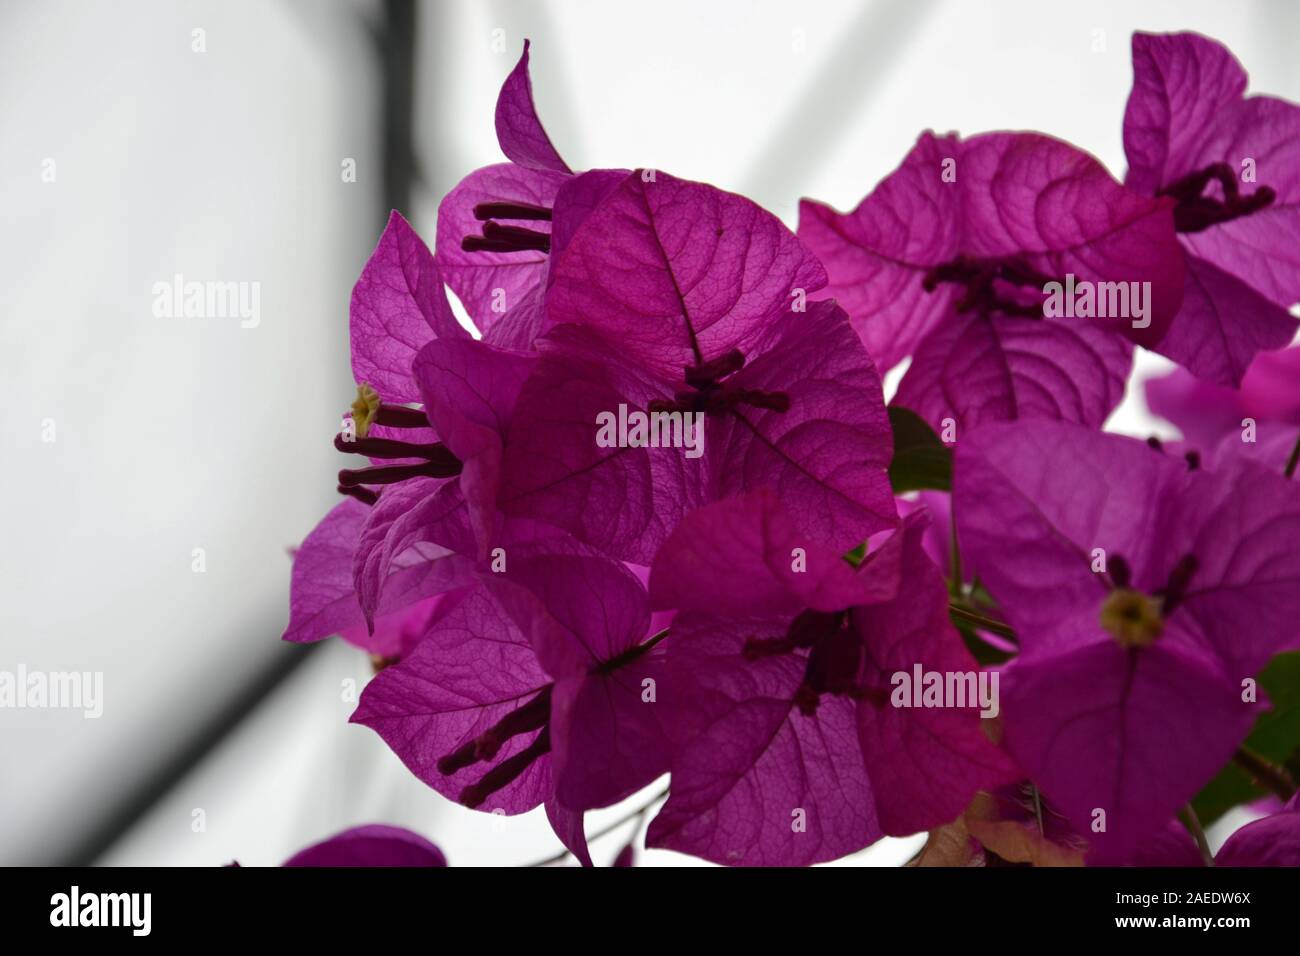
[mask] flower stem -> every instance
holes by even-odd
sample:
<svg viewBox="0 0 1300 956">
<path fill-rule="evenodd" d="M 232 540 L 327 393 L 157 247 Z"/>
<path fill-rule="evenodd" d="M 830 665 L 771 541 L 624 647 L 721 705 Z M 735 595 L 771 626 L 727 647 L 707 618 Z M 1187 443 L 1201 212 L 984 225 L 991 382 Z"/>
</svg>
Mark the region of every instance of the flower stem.
<svg viewBox="0 0 1300 956">
<path fill-rule="evenodd" d="M 1043 821 L 1042 802 L 1041 794 L 1036 784 L 1030 783 L 1034 805 L 1035 815 L 1038 832 L 1040 837 L 1045 839 L 1045 830 Z"/>
<path fill-rule="evenodd" d="M 633 646 L 599 666 L 598 670 L 602 673 L 609 673 L 617 670 L 647 653 L 668 636 L 671 628 L 665 628 L 641 643 Z"/>
<path fill-rule="evenodd" d="M 957 536 L 957 528 L 955 518 L 950 513 L 950 543 L 951 565 L 950 594 L 955 598 L 962 599 L 964 592 L 963 571 Z"/>
<path fill-rule="evenodd" d="M 1291 480 L 1297 469 L 1297 465 L 1300 464 L 1300 436 L 1297 436 L 1296 442 L 1291 453 L 1284 471 L 1284 477 Z"/>
<path fill-rule="evenodd" d="M 1179 812 L 1178 816 L 1180 820 L 1193 837 L 1201 854 L 1204 864 L 1209 867 L 1214 865 L 1214 858 L 1202 827 L 1192 805 L 1188 802 Z"/>
<path fill-rule="evenodd" d="M 1296 794 L 1297 786 L 1286 769 L 1272 763 L 1243 745 L 1236 752 L 1233 757 L 1233 762 L 1247 773 L 1257 785 L 1272 791 L 1284 802 L 1288 801 Z"/>
<path fill-rule="evenodd" d="M 669 796 L 669 788 L 665 787 L 644 804 L 586 838 L 589 844 L 611 833 L 631 821 L 641 819 L 655 804 Z M 553 856 L 525 865 L 530 868 L 541 867 L 560 862 L 570 855 L 570 851 L 566 848 Z"/>
<path fill-rule="evenodd" d="M 1016 640 L 1016 635 L 1013 629 L 1005 623 L 984 616 L 955 603 L 950 602 L 949 606 L 950 616 L 961 621 L 1011 640 Z"/>
</svg>

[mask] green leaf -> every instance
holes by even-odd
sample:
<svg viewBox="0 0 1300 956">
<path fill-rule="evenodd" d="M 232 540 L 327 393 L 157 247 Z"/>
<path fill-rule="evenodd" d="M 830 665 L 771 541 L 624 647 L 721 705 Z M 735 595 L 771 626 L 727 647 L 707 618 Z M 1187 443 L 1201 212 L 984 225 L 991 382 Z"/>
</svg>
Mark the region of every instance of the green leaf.
<svg viewBox="0 0 1300 956">
<path fill-rule="evenodd" d="M 868 546 L 868 542 L 864 542 L 845 554 L 844 558 L 852 567 L 857 568 L 862 564 L 867 554 Z"/>
<path fill-rule="evenodd" d="M 1300 768 L 1300 651 L 1278 654 L 1259 675 L 1258 682 L 1271 701 L 1272 709 L 1259 717 L 1244 746 L 1270 762 L 1286 767 L 1295 775 Z M 1197 795 L 1192 804 L 1202 824 L 1207 826 L 1235 806 L 1267 796 L 1269 792 L 1256 786 L 1248 775 L 1235 764 L 1229 764 Z"/>
<path fill-rule="evenodd" d="M 888 410 L 893 436 L 894 449 L 889 471 L 892 488 L 896 494 L 916 490 L 950 490 L 952 475 L 952 451 L 923 419 L 914 412 L 901 406 L 891 405 Z"/>
</svg>

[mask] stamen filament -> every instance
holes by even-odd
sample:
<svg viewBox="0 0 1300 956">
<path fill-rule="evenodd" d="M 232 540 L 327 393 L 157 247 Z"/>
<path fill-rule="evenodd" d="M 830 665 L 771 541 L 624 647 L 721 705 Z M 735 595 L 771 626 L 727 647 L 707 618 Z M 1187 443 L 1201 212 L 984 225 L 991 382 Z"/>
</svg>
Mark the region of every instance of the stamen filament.
<svg viewBox="0 0 1300 956">
<path fill-rule="evenodd" d="M 1170 196 L 1178 201 L 1174 209 L 1175 230 L 1181 233 L 1196 233 L 1218 224 L 1249 215 L 1272 204 L 1276 198 L 1276 191 L 1269 186 L 1260 186 L 1249 196 L 1241 196 L 1237 179 L 1231 166 L 1225 162 L 1219 162 L 1189 174 L 1160 191 L 1160 195 Z M 1204 189 L 1212 181 L 1218 181 L 1225 197 L 1221 200 L 1203 194 Z"/>
<path fill-rule="evenodd" d="M 1107 571 L 1114 588 L 1126 588 L 1130 587 L 1132 575 L 1130 567 L 1125 559 L 1117 554 L 1111 556 L 1107 562 Z"/>
<path fill-rule="evenodd" d="M 449 453 L 440 459 L 434 459 L 415 464 L 380 466 L 357 470 L 345 469 L 338 472 L 338 482 L 340 486 L 351 487 L 358 485 L 391 484 L 418 477 L 445 478 L 454 476 L 460 473 L 462 466 L 461 462 Z"/>
<path fill-rule="evenodd" d="M 1183 600 L 1189 584 L 1199 565 L 1198 561 L 1194 555 L 1188 553 L 1180 559 L 1171 572 L 1168 582 L 1162 594 L 1162 615 L 1168 616 Z"/>
<path fill-rule="evenodd" d="M 503 225 L 494 221 L 484 223 L 482 236 L 467 236 L 462 239 L 462 249 L 467 252 L 480 251 L 508 252 L 531 251 L 549 252 L 551 243 L 549 234 L 514 226 Z"/>
<path fill-rule="evenodd" d="M 536 730 L 544 726 L 549 719 L 552 685 L 547 685 L 529 701 L 511 711 L 488 730 L 463 744 L 454 751 L 439 759 L 436 766 L 442 775 L 450 775 L 475 763 L 493 759 L 504 743 L 516 736 Z"/>
<path fill-rule="evenodd" d="M 524 773 L 536 760 L 550 751 L 551 745 L 548 727 L 544 727 L 532 744 L 499 764 L 487 772 L 477 783 L 469 785 L 462 789 L 459 802 L 468 807 L 477 808 L 492 794 L 507 786 Z"/>
<path fill-rule="evenodd" d="M 694 388 L 700 389 L 717 386 L 717 380 L 740 370 L 745 365 L 745 357 L 739 349 L 732 349 L 717 358 L 699 364 L 686 366 L 684 378 L 686 383 Z"/>
<path fill-rule="evenodd" d="M 547 685 L 539 694 L 526 704 L 510 712 L 495 725 L 475 740 L 475 753 L 479 761 L 491 761 L 506 742 L 516 736 L 536 730 L 544 726 L 550 717 L 551 693 L 552 685 Z"/>
<path fill-rule="evenodd" d="M 334 445 L 340 452 L 361 454 L 371 458 L 392 459 L 417 457 L 435 460 L 446 453 L 445 446 L 441 442 L 425 443 L 414 443 L 391 439 L 371 437 L 347 440 L 342 433 L 335 436 Z"/>
<path fill-rule="evenodd" d="M 789 410 L 791 401 L 787 393 L 775 391 L 767 391 L 751 389 L 735 389 L 728 396 L 733 404 L 744 404 L 753 407 L 767 409 L 783 413 Z"/>
<path fill-rule="evenodd" d="M 1049 282 L 1055 281 L 1020 258 L 994 259 L 977 259 L 961 256 L 953 260 L 933 267 L 923 276 L 922 287 L 927 292 L 934 292 L 942 282 L 964 286 L 965 290 L 954 306 L 960 314 L 974 310 L 983 317 L 995 311 L 1007 316 L 1034 319 L 1043 319 L 1042 305 L 1038 302 L 1019 302 L 1002 294 L 993 283 L 997 280 L 1017 288 L 1038 292 Z"/>
<path fill-rule="evenodd" d="M 552 219 L 552 209 L 520 202 L 503 201 L 479 203 L 473 209 L 475 218 L 481 221 L 493 219 L 540 220 L 548 221 Z"/>
</svg>

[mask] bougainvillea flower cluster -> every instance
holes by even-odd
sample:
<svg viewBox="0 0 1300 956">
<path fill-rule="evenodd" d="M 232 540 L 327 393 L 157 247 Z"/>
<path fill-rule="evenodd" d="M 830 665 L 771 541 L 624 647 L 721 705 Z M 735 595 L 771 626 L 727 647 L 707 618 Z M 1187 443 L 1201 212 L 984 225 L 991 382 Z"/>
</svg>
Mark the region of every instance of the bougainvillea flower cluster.
<svg viewBox="0 0 1300 956">
<path fill-rule="evenodd" d="M 1292 775 L 1300 750 L 1259 731 L 1292 701 L 1300 641 L 1300 373 L 1291 308 L 1300 297 L 1300 114 L 1292 103 L 1245 93 L 1246 73 L 1221 44 L 1192 34 L 1134 36 L 1134 87 L 1122 120 L 1129 170 L 1118 177 L 1082 148 L 1036 132 L 923 133 L 905 159 L 848 214 L 805 199 L 796 232 L 744 196 L 647 168 L 572 170 L 536 116 L 525 48 L 499 95 L 494 123 L 506 162 L 472 171 L 439 204 L 433 252 L 396 211 L 356 284 L 351 303 L 352 364 L 358 393 L 338 432 L 340 502 L 295 551 L 288 641 L 340 636 L 370 653 L 376 669 L 351 720 L 376 732 L 413 774 L 442 796 L 479 811 L 511 815 L 542 807 L 569 855 L 590 866 L 585 814 L 654 790 L 634 806 L 648 845 L 733 865 L 806 865 L 848 856 L 886 837 L 929 833 L 916 865 L 1199 865 L 1213 860 L 1203 828 L 1238 803 L 1272 811 L 1226 839 L 1220 865 L 1300 864 L 1300 821 Z M 363 826 L 297 854 L 290 865 L 445 865 L 435 846 L 403 829 Z M 1181 367 L 1148 388 L 1151 407 L 1184 432 L 1181 441 L 1144 441 L 1101 430 L 1127 390 L 1135 348 L 1155 350 Z M 881 374 L 908 363 L 888 406 Z"/>
</svg>

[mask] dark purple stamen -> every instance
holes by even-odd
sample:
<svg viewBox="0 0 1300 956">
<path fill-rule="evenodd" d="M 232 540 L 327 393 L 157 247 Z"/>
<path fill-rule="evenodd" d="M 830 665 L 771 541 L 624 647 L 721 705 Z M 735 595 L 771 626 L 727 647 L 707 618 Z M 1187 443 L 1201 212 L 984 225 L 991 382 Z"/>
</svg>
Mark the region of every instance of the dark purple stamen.
<svg viewBox="0 0 1300 956">
<path fill-rule="evenodd" d="M 338 474 L 339 490 L 369 504 L 374 504 L 378 496 L 362 488 L 360 494 L 356 493 L 360 486 L 390 484 L 417 477 L 443 478 L 458 475 L 462 468 L 462 462 L 441 443 L 417 443 L 378 437 L 357 438 L 349 440 L 339 433 L 333 442 L 338 451 L 383 459 L 418 458 L 424 461 L 407 464 L 377 466 L 360 469 L 343 469 Z M 386 417 L 390 423 L 411 421 L 408 417 L 391 408 L 382 408 L 376 418 L 377 423 Z M 426 428 L 428 423 L 423 414 L 418 413 Z M 416 427 L 408 424 L 398 424 L 394 427 Z M 401 412 L 415 411 L 401 408 Z"/>
<path fill-rule="evenodd" d="M 728 398 L 732 405 L 747 405 L 752 407 L 763 408 L 783 413 L 789 410 L 791 402 L 788 394 L 784 392 L 737 388 L 724 393 L 724 397 Z"/>
<path fill-rule="evenodd" d="M 685 367 L 684 380 L 691 387 L 700 390 L 705 390 L 716 387 L 719 380 L 740 370 L 745 365 L 745 356 L 737 349 L 732 349 L 715 359 Z"/>
<path fill-rule="evenodd" d="M 539 694 L 526 704 L 509 713 L 490 729 L 478 737 L 475 743 L 475 753 L 479 760 L 489 761 L 495 758 L 503 745 L 515 736 L 542 728 L 547 722 L 550 715 L 551 693 L 552 685 L 548 685 Z"/>
<path fill-rule="evenodd" d="M 478 738 L 472 738 L 454 751 L 442 757 L 437 761 L 436 766 L 439 773 L 445 776 L 449 776 L 467 767 L 471 766 L 479 761 L 477 744 Z"/>
<path fill-rule="evenodd" d="M 1201 464 L 1201 457 L 1199 452 L 1195 450 L 1190 450 L 1185 453 L 1184 458 L 1187 463 L 1189 471 L 1194 471 L 1199 469 Z"/>
<path fill-rule="evenodd" d="M 372 458 L 422 458 L 433 459 L 445 453 L 445 447 L 440 443 L 414 443 L 391 439 L 374 437 L 348 439 L 341 433 L 335 437 L 334 445 L 337 450 L 346 453 L 362 454 Z"/>
<path fill-rule="evenodd" d="M 609 674 L 633 662 L 651 651 L 669 635 L 669 629 L 666 628 L 644 641 L 630 647 L 611 658 L 595 666 L 590 672 L 600 674 Z"/>
<path fill-rule="evenodd" d="M 698 412 L 708 414 L 716 414 L 734 410 L 741 405 L 767 409 L 783 413 L 790 408 L 790 399 L 785 392 L 741 388 L 722 380 L 744 368 L 745 356 L 737 349 L 732 349 L 717 358 L 687 366 L 684 370 L 684 380 L 689 389 L 675 392 L 673 399 L 656 399 L 648 404 L 649 413 Z"/>
<path fill-rule="evenodd" d="M 529 746 L 503 761 L 484 775 L 477 783 L 469 785 L 462 789 L 459 799 L 461 803 L 470 808 L 478 807 L 491 795 L 511 783 L 524 773 L 537 759 L 549 752 L 551 748 L 549 732 L 549 727 L 544 727 L 533 742 Z"/>
<path fill-rule="evenodd" d="M 537 251 L 549 253 L 551 241 L 549 234 L 520 227 L 503 225 L 494 221 L 487 221 L 483 227 L 482 236 L 467 236 L 462 239 L 462 250 L 469 252 L 479 251 L 502 252 Z"/>
<path fill-rule="evenodd" d="M 1166 616 L 1178 607 L 1184 599 L 1191 580 L 1199 566 L 1197 558 L 1191 554 L 1187 554 L 1180 559 L 1171 572 L 1168 582 L 1162 592 L 1158 592 L 1163 599 L 1162 608 L 1162 615 Z"/>
<path fill-rule="evenodd" d="M 845 616 L 840 612 L 821 612 L 809 609 L 802 612 L 791 622 L 787 634 L 796 647 L 809 648 L 837 633 L 843 627 Z"/>
<path fill-rule="evenodd" d="M 1024 303 L 1002 294 L 995 283 L 999 281 L 1019 289 L 1030 289 L 1039 294 L 1045 284 L 1055 280 L 1018 258 L 984 259 L 960 256 L 950 261 L 931 268 L 923 278 L 922 285 L 925 291 L 934 292 L 941 283 L 954 283 L 965 287 L 965 292 L 955 304 L 956 311 L 963 313 L 973 310 L 985 317 L 996 311 L 1008 316 L 1036 319 L 1042 318 L 1042 305 L 1038 302 Z"/>
<path fill-rule="evenodd" d="M 552 220 L 552 211 L 548 208 L 520 202 L 503 201 L 481 203 L 475 206 L 473 211 L 475 218 L 481 221 L 493 219 L 504 219 L 546 221 Z"/>
<path fill-rule="evenodd" d="M 864 687 L 862 682 L 863 646 L 858 636 L 847 624 L 847 615 L 843 612 L 830 613 L 806 610 L 792 620 L 784 636 L 773 638 L 749 637 L 742 648 L 743 659 L 753 662 L 766 658 L 790 654 L 800 649 L 808 650 L 804 676 L 793 697 L 793 705 L 807 717 L 815 714 L 822 694 L 849 696 L 854 699 L 866 699 L 881 703 L 885 698 L 877 691 Z"/>
<path fill-rule="evenodd" d="M 1107 572 L 1114 588 L 1128 588 L 1131 583 L 1131 569 L 1126 560 L 1121 555 L 1111 555 L 1107 561 Z"/>
<path fill-rule="evenodd" d="M 648 404 L 647 408 L 650 413 L 660 413 L 687 412 L 696 410 L 697 399 L 700 397 L 698 393 L 690 391 L 677 391 L 673 399 L 655 399 Z"/>
<path fill-rule="evenodd" d="M 796 704 L 802 713 L 811 716 L 815 711 L 821 696 L 825 694 L 855 697 L 859 694 L 862 680 L 863 646 L 857 635 L 846 624 L 845 615 L 822 615 L 821 629 L 810 649 L 801 688 L 802 696 L 796 696 Z"/>
<path fill-rule="evenodd" d="M 463 464 L 448 453 L 442 460 L 429 460 L 414 464 L 379 466 L 362 469 L 345 469 L 338 471 L 338 484 L 345 487 L 361 485 L 379 485 L 396 483 L 417 477 L 446 478 L 460 474 Z"/>
<path fill-rule="evenodd" d="M 512 711 L 485 732 L 471 739 L 452 752 L 439 759 L 436 766 L 441 775 L 450 775 L 476 763 L 493 759 L 506 742 L 516 736 L 542 728 L 549 720 L 552 685 L 547 685 L 528 702 Z"/>
<path fill-rule="evenodd" d="M 1176 231 L 1182 233 L 1196 233 L 1218 224 L 1252 214 L 1272 204 L 1276 198 L 1275 190 L 1267 186 L 1260 186 L 1249 196 L 1240 194 L 1237 179 L 1231 166 L 1225 162 L 1219 162 L 1185 176 L 1161 190 L 1158 195 L 1170 196 L 1178 201 L 1173 211 Z M 1223 192 L 1223 199 L 1201 195 L 1210 182 L 1218 182 Z"/>
<path fill-rule="evenodd" d="M 746 659 L 752 661 L 771 656 L 780 656 L 797 650 L 810 648 L 839 630 L 843 622 L 843 614 L 817 611 L 809 609 L 797 615 L 788 626 L 786 634 L 780 637 L 772 638 L 748 637 L 741 653 Z"/>
<path fill-rule="evenodd" d="M 805 679 L 796 689 L 792 702 L 797 710 L 805 716 L 815 716 L 817 710 L 820 703 L 820 693 Z"/>
</svg>

